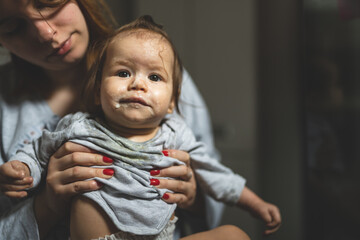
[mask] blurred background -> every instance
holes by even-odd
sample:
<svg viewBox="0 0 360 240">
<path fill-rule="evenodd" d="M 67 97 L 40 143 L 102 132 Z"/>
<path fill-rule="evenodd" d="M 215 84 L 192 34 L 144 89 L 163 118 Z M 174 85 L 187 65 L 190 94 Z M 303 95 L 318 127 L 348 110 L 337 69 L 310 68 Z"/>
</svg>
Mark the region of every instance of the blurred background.
<svg viewBox="0 0 360 240">
<path fill-rule="evenodd" d="M 143 14 L 151 14 L 157 22 L 161 23 L 172 38 L 186 67 L 202 94 L 210 110 L 217 147 L 222 155 L 223 163 L 247 179 L 247 185 L 264 199 L 279 206 L 284 223 L 276 235 L 266 238 L 262 236 L 263 224 L 246 212 L 236 208 L 226 207 L 221 224 L 234 224 L 245 230 L 253 239 L 302 240 L 340 239 L 345 240 L 360 239 L 358 228 L 360 224 L 360 180 L 357 176 L 359 171 L 360 104 L 360 0 L 305 0 L 301 1 L 207 0 L 151 0 L 107 0 L 120 24 L 126 23 Z"/>
<path fill-rule="evenodd" d="M 221 224 L 234 224 L 245 230 L 253 240 L 264 239 L 289 240 L 356 240 L 360 240 L 360 178 L 358 173 L 360 169 L 360 30 L 360 0 L 274 0 L 270 1 L 252 0 L 180 0 L 107 0 L 119 23 L 124 24 L 143 14 L 151 14 L 157 22 L 161 23 L 172 38 L 186 67 L 206 101 L 211 115 L 217 147 L 221 153 L 223 163 L 247 179 L 247 185 L 264 199 L 279 206 L 283 220 L 282 228 L 274 235 L 266 238 L 262 236 L 263 224 L 246 212 L 236 208 L 226 207 Z M 0 48 L 0 61 L 7 61 L 7 55 Z"/>
</svg>

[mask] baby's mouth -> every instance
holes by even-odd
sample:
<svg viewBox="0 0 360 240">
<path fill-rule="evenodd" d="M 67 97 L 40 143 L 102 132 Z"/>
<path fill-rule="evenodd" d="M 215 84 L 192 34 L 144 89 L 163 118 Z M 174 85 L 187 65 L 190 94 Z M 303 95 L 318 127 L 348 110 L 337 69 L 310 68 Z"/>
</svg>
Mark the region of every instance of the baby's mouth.
<svg viewBox="0 0 360 240">
<path fill-rule="evenodd" d="M 119 103 L 122 104 L 140 104 L 145 106 L 149 106 L 145 100 L 141 98 L 136 97 L 132 97 L 130 98 L 126 98 L 120 99 Z"/>
</svg>

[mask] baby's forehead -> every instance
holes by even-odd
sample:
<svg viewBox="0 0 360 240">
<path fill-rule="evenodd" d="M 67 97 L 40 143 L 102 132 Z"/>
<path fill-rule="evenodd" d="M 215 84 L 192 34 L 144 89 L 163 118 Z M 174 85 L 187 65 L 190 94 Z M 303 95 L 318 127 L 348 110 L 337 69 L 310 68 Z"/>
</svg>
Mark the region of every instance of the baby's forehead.
<svg viewBox="0 0 360 240">
<path fill-rule="evenodd" d="M 112 41 L 115 41 L 120 38 L 120 39 L 123 38 L 131 37 L 144 40 L 156 40 L 163 41 L 167 43 L 168 43 L 167 39 L 164 38 L 161 34 L 150 30 L 144 29 L 132 29 L 130 30 L 126 30 L 117 34 L 116 35 L 113 39 Z"/>
<path fill-rule="evenodd" d="M 122 44 L 125 40 L 126 44 L 132 44 L 139 45 L 139 49 L 147 48 L 147 50 L 151 49 L 158 52 L 157 54 L 164 56 L 166 55 L 170 57 L 172 63 L 174 60 L 174 55 L 172 46 L 168 39 L 161 34 L 151 30 L 145 29 L 131 29 L 127 30 L 117 33 L 109 43 L 107 51 L 111 51 L 115 48 L 117 48 L 120 46 L 125 47 Z"/>
</svg>

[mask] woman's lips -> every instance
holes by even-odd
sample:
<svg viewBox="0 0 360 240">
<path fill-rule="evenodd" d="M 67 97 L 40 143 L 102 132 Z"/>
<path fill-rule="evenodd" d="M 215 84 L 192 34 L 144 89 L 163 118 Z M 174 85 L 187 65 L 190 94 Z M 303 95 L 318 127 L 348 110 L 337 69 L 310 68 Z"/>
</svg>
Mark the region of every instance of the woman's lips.
<svg viewBox="0 0 360 240">
<path fill-rule="evenodd" d="M 55 53 L 55 54 L 60 56 L 66 54 L 71 48 L 71 37 L 67 39 Z"/>
<path fill-rule="evenodd" d="M 61 44 L 60 47 L 54 49 L 53 51 L 48 57 L 58 56 L 62 56 L 68 53 L 71 49 L 72 45 L 71 36 Z"/>
</svg>

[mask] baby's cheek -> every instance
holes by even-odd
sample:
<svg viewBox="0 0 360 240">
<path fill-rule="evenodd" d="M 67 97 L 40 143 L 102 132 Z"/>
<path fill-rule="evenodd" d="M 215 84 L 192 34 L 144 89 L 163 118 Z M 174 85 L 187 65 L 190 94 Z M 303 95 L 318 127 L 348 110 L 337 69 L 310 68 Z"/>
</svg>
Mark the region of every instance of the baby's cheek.
<svg viewBox="0 0 360 240">
<path fill-rule="evenodd" d="M 101 96 L 101 104 L 103 108 L 103 109 L 108 108 L 114 109 L 116 105 L 119 101 L 120 97 L 119 95 L 120 95 L 119 91 L 117 91 L 117 88 L 116 88 L 110 84 L 107 84 L 103 89 L 102 87 Z"/>
<path fill-rule="evenodd" d="M 112 104 L 112 99 L 108 97 L 102 97 L 101 100 L 101 107 L 103 111 L 105 114 L 106 115 L 110 114 L 114 111 L 115 107 L 113 103 Z"/>
</svg>

